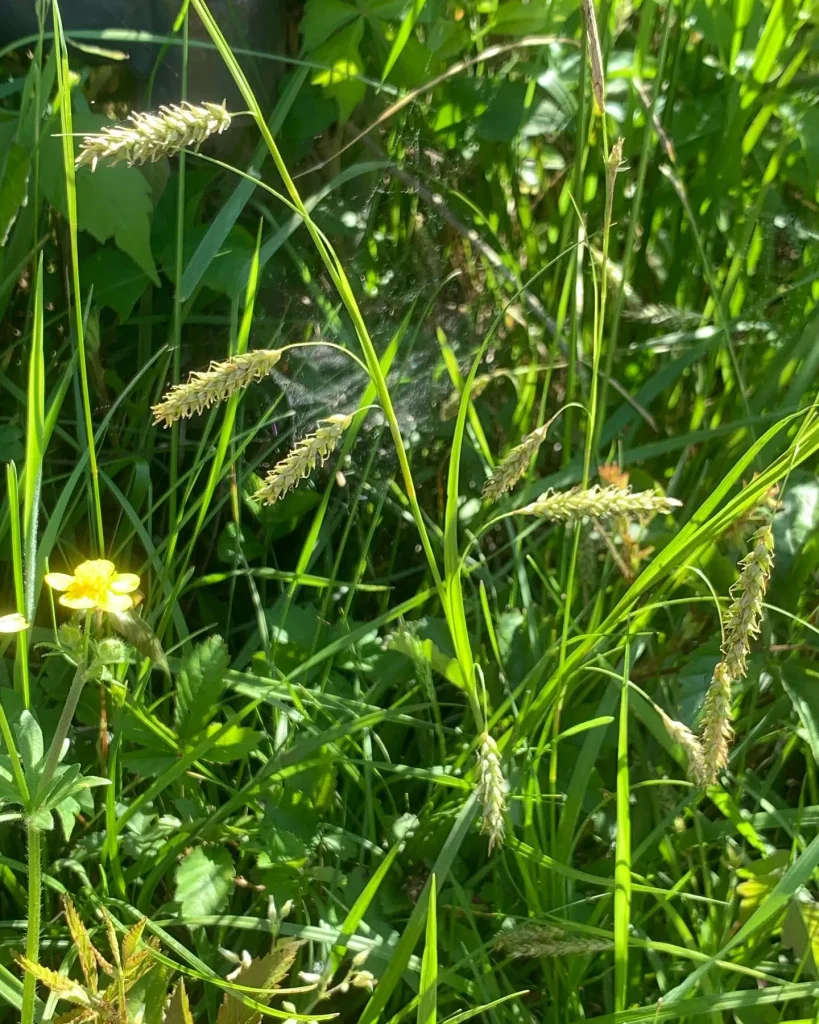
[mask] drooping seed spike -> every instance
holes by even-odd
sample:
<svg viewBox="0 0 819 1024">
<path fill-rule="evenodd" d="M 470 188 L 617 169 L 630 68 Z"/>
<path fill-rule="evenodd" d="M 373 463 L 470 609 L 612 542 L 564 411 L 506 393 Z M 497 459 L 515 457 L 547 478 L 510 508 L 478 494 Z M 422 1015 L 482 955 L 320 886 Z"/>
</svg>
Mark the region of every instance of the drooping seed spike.
<svg viewBox="0 0 819 1024">
<path fill-rule="evenodd" d="M 281 358 L 282 350 L 257 349 L 250 352 L 234 356 L 222 362 L 211 362 L 207 371 L 192 371 L 187 382 L 174 385 L 152 409 L 155 424 L 162 423 L 167 427 L 179 420 L 201 413 L 215 403 L 223 401 L 270 373 Z"/>
<path fill-rule="evenodd" d="M 488 501 L 495 501 L 515 486 L 527 470 L 532 458 L 538 450 L 545 439 L 549 424 L 537 428 L 529 434 L 515 447 L 510 451 L 494 470 L 484 485 L 482 493 L 483 498 Z"/>
<path fill-rule="evenodd" d="M 196 105 L 185 102 L 161 107 L 155 112 L 136 112 L 129 115 L 126 122 L 103 128 L 100 132 L 83 136 L 75 163 L 77 168 L 89 164 L 94 171 L 100 159 L 115 164 L 123 161 L 130 165 L 137 165 L 156 161 L 165 156 L 171 156 L 186 147 L 197 147 L 213 134 L 220 134 L 230 127 L 232 117 L 225 105 L 208 102 Z"/>
<path fill-rule="evenodd" d="M 502 769 L 499 749 L 493 738 L 485 731 L 481 737 L 481 742 L 477 753 L 478 759 L 478 780 L 477 797 L 482 809 L 480 831 L 489 837 L 488 849 L 490 854 L 496 846 L 502 845 L 505 834 L 504 814 L 506 809 L 505 794 L 506 784 Z"/>
<path fill-rule="evenodd" d="M 587 489 L 576 487 L 564 492 L 548 491 L 528 505 L 515 511 L 519 514 L 533 515 L 556 522 L 569 522 L 588 517 L 606 519 L 628 516 L 650 517 L 662 513 L 668 513 L 683 504 L 679 500 L 661 495 L 653 491 L 632 492 L 629 488 L 622 488 L 614 486 L 602 487 L 596 485 Z"/>
<path fill-rule="evenodd" d="M 353 415 L 335 414 L 321 421 L 318 429 L 305 437 L 295 445 L 284 459 L 277 463 L 267 475 L 261 487 L 254 493 L 254 498 L 268 504 L 273 504 L 305 478 L 318 466 L 323 465 L 352 421 Z"/>
</svg>

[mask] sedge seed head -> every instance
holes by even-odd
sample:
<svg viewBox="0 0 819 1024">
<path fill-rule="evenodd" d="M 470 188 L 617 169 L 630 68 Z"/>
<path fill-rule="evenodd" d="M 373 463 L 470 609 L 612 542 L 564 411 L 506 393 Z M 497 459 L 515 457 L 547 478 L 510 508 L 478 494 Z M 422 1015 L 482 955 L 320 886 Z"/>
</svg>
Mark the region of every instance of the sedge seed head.
<svg viewBox="0 0 819 1024">
<path fill-rule="evenodd" d="M 495 469 L 485 483 L 482 493 L 483 498 L 488 501 L 495 501 L 508 491 L 513 488 L 525 473 L 532 459 L 544 441 L 548 428 L 547 424 L 536 429 L 522 439 L 520 444 L 513 448 Z"/>
<path fill-rule="evenodd" d="M 352 415 L 335 414 L 321 421 L 318 429 L 305 437 L 295 445 L 284 459 L 277 463 L 267 475 L 262 485 L 254 495 L 256 499 L 268 504 L 272 504 L 297 485 L 303 479 L 309 476 L 316 467 L 323 465 L 352 421 Z"/>
<path fill-rule="evenodd" d="M 515 511 L 519 514 L 534 515 L 555 522 L 569 522 L 588 517 L 603 519 L 633 516 L 647 518 L 662 513 L 668 513 L 683 504 L 679 500 L 661 495 L 653 491 L 632 492 L 630 488 L 596 485 L 587 489 L 576 487 L 564 492 L 550 490 L 528 505 Z"/>
<path fill-rule="evenodd" d="M 609 939 L 601 937 L 571 934 L 557 927 L 529 921 L 500 934 L 495 941 L 495 948 L 511 958 L 535 957 L 582 956 L 609 949 L 614 945 Z"/>
<path fill-rule="evenodd" d="M 138 165 L 172 155 L 187 147 L 197 147 L 210 136 L 224 132 L 231 125 L 231 115 L 224 105 L 207 102 L 197 105 L 185 102 L 160 107 L 158 111 L 130 113 L 125 123 L 105 127 L 98 133 L 83 136 L 75 166 L 90 165 L 93 172 L 101 159 L 114 164 L 125 161 L 128 165 Z"/>
<path fill-rule="evenodd" d="M 222 362 L 211 362 L 207 371 L 192 371 L 187 382 L 175 385 L 152 410 L 155 424 L 162 423 L 167 427 L 178 421 L 201 413 L 215 403 L 225 400 L 270 373 L 281 358 L 282 350 L 260 349 L 234 356 Z"/>
<path fill-rule="evenodd" d="M 477 796 L 482 809 L 480 831 L 489 837 L 489 854 L 497 846 L 502 845 L 505 834 L 504 814 L 506 809 L 505 794 L 506 784 L 501 765 L 500 753 L 494 739 L 485 731 L 481 737 L 480 746 L 478 750 L 478 780 Z"/>
<path fill-rule="evenodd" d="M 723 657 L 717 665 L 703 705 L 701 743 L 703 759 L 699 782 L 704 785 L 714 784 L 722 770 L 727 766 L 730 747 L 734 732 L 732 724 L 732 685 L 746 675 L 751 642 L 758 633 L 768 581 L 773 567 L 774 538 L 771 526 L 767 523 L 754 534 L 751 550 L 740 562 L 740 576 L 731 589 L 731 604 L 725 616 L 722 649 Z"/>
</svg>

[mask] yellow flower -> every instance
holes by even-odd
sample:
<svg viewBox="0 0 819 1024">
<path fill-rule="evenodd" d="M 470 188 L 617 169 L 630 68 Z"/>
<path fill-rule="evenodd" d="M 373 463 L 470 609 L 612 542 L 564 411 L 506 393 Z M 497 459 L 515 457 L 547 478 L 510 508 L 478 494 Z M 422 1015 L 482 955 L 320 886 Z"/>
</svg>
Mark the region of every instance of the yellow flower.
<svg viewBox="0 0 819 1024">
<path fill-rule="evenodd" d="M 96 609 L 107 612 L 124 612 L 134 605 L 132 594 L 141 583 L 138 575 L 130 573 L 118 573 L 114 564 L 110 560 L 101 559 L 84 562 L 76 568 L 73 575 L 58 573 L 47 573 L 44 580 L 52 589 L 63 592 L 59 598 L 60 604 L 68 608 L 85 610 Z"/>
<path fill-rule="evenodd" d="M 12 613 L 6 615 L 0 616 L 0 633 L 10 634 L 19 632 L 27 629 L 29 625 L 24 616 L 18 613 Z"/>
</svg>

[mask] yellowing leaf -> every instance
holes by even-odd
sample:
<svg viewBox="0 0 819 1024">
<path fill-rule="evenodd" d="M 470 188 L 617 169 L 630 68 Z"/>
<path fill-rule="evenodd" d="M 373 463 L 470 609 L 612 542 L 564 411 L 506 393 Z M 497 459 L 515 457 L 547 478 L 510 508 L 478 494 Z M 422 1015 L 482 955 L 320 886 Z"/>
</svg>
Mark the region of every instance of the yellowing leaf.
<svg viewBox="0 0 819 1024">
<path fill-rule="evenodd" d="M 254 959 L 248 968 L 235 979 L 236 983 L 244 987 L 264 990 L 264 993 L 243 993 L 252 997 L 255 1001 L 264 1003 L 268 1002 L 277 986 L 287 975 L 292 965 L 301 942 L 297 940 L 287 940 L 282 942 L 265 957 Z M 217 1024 L 254 1024 L 259 1018 L 259 1011 L 248 1006 L 230 992 L 226 992 L 218 1013 Z"/>
<path fill-rule="evenodd" d="M 194 1024 L 183 979 L 180 979 L 174 991 L 167 1011 L 163 1019 L 163 1024 Z"/>
<path fill-rule="evenodd" d="M 73 904 L 69 898 L 65 896 L 64 901 L 65 912 L 68 925 L 86 983 L 91 991 L 97 993 L 97 966 L 93 951 L 93 946 L 88 933 Z"/>
<path fill-rule="evenodd" d="M 85 1006 L 90 1005 L 90 998 L 78 983 L 69 978 L 51 970 L 39 964 L 34 963 L 22 955 L 12 951 L 11 955 L 23 969 L 52 990 L 59 998 Z"/>
</svg>

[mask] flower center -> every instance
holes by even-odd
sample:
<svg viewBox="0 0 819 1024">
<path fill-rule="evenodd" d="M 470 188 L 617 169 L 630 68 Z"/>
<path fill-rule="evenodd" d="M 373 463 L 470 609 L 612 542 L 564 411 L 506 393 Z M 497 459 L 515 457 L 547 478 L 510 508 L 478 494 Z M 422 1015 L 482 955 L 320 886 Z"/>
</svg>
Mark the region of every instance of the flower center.
<svg viewBox="0 0 819 1024">
<path fill-rule="evenodd" d="M 92 595 L 103 593 L 107 591 L 114 573 L 114 567 L 106 560 L 86 561 L 75 569 L 75 584 L 77 588 Z"/>
</svg>

